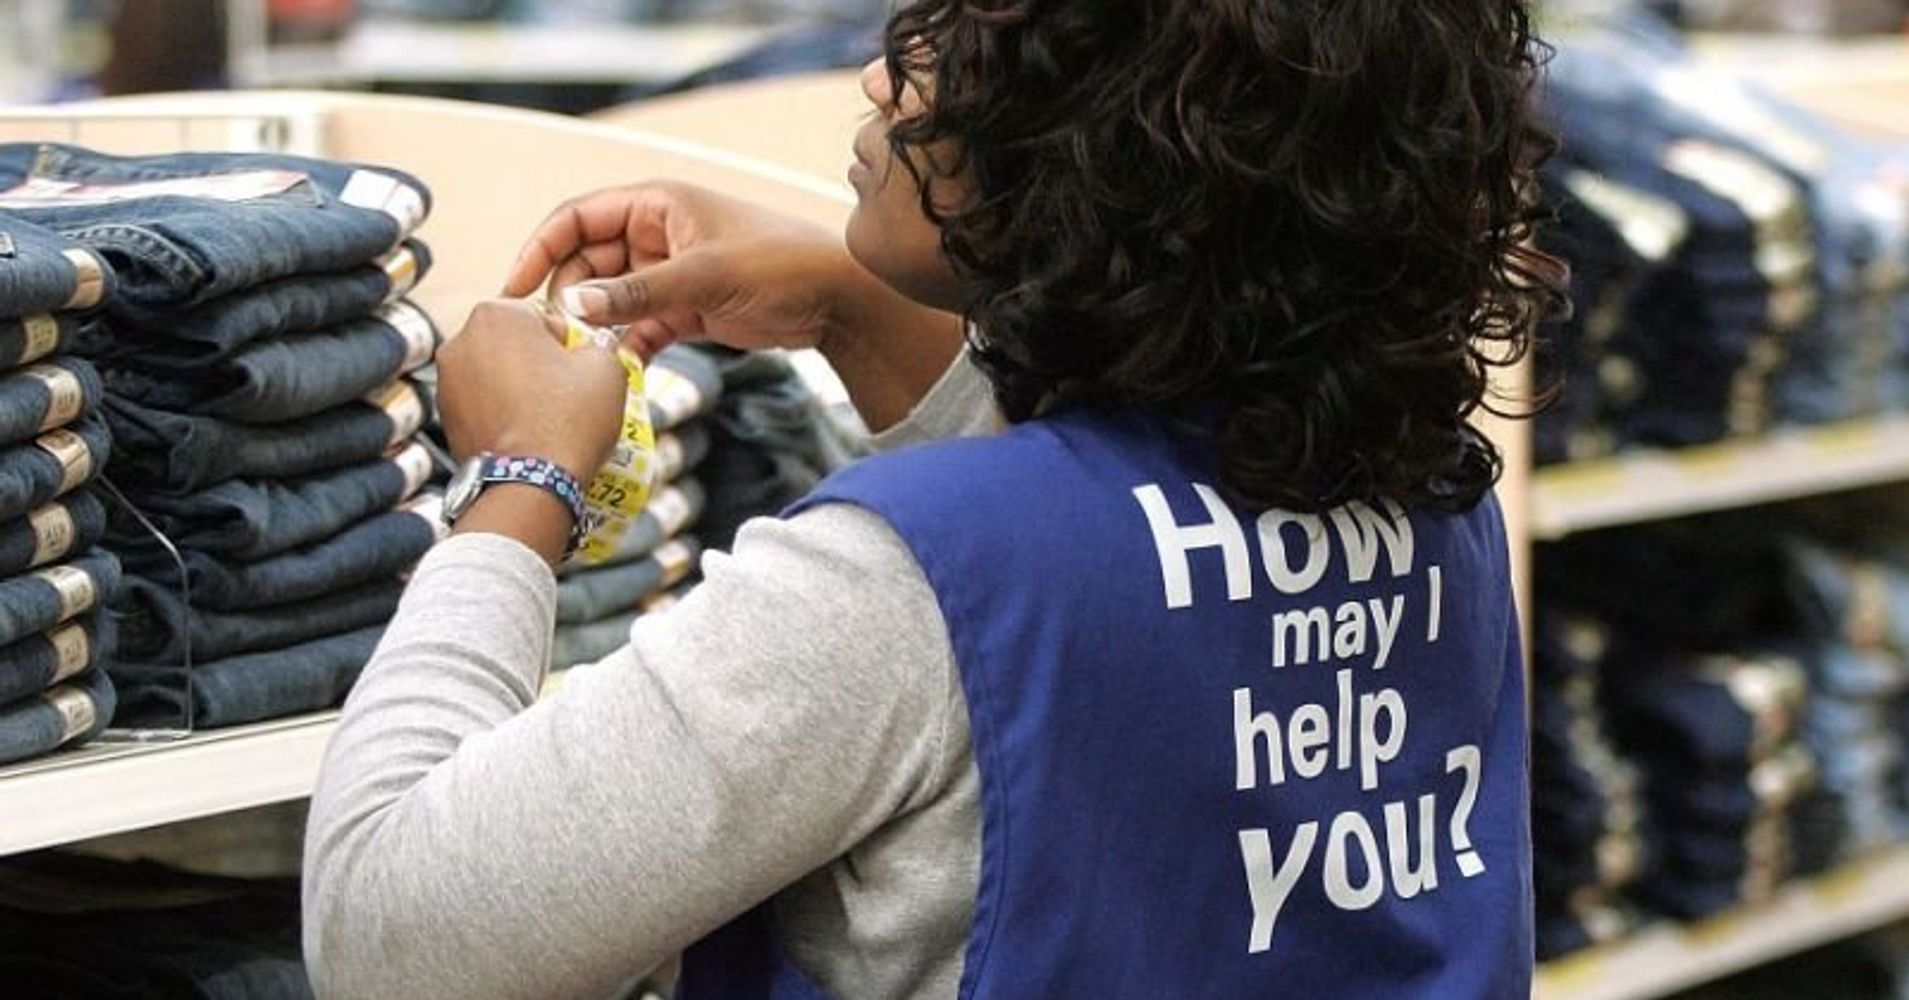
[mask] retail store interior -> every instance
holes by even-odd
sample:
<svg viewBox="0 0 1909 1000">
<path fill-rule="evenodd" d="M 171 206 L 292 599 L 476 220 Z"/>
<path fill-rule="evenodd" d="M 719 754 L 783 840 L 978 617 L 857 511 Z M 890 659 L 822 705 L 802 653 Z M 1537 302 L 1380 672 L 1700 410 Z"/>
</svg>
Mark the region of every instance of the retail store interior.
<svg viewBox="0 0 1909 1000">
<path fill-rule="evenodd" d="M 410 567 L 443 538 L 441 490 L 454 466 L 436 418 L 434 356 L 477 301 L 493 295 L 524 238 L 566 197 L 638 179 L 686 179 L 838 230 L 855 200 L 842 175 L 867 108 L 856 75 L 880 53 L 888 0 L 0 0 L 0 223 L 15 211 L 34 235 L 0 233 L 0 258 L 40 251 L 75 184 L 168 184 L 164 167 L 119 177 L 106 158 L 218 152 L 251 179 L 294 168 L 364 212 L 339 230 L 287 215 L 292 252 L 227 262 L 187 290 L 161 267 L 88 270 L 55 287 L 0 287 L 0 659 L 0 997 L 311 997 L 300 941 L 299 879 L 307 803 L 342 702 L 397 607 Z M 1909 0 L 1553 0 L 1536 15 L 1555 51 L 1535 100 L 1562 143 L 1538 177 L 1551 217 L 1537 243 L 1571 263 L 1569 316 L 1552 323 L 1510 394 L 1556 396 L 1531 420 L 1493 421 L 1528 657 L 1536 995 L 1543 1000 L 1909 999 Z M 813 351 L 751 355 L 677 345 L 650 363 L 646 420 L 656 433 L 657 484 L 614 553 L 561 576 L 549 684 L 627 643 L 632 625 L 679 602 L 747 519 L 774 514 L 870 448 L 840 380 Z M 668 998 L 667 967 L 619 995 Z"/>
</svg>

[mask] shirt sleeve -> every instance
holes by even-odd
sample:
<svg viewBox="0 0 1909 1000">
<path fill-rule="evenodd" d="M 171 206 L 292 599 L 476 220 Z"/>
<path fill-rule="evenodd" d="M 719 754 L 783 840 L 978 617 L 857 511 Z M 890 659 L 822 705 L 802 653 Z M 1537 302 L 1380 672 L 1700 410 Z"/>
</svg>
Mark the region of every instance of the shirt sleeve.
<svg viewBox="0 0 1909 1000">
<path fill-rule="evenodd" d="M 387 636 L 346 705 L 314 796 L 306 849 L 306 956 L 320 997 L 492 998 L 599 997 L 833 859 L 896 815 L 919 805 L 944 778 L 955 666 L 934 596 L 904 544 L 872 513 L 833 504 L 785 521 L 752 521 L 738 536 L 734 555 L 708 554 L 703 584 L 671 611 L 638 622 L 630 645 L 599 664 L 570 671 L 556 695 L 536 702 L 553 625 L 554 585 L 548 570 L 529 549 L 498 535 L 457 536 L 422 562 Z"/>
</svg>

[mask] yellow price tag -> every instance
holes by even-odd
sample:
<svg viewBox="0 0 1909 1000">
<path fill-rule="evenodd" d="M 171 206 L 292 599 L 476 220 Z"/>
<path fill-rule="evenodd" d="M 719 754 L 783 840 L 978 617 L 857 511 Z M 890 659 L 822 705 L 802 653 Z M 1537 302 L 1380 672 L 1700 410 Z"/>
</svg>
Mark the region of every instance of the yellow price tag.
<svg viewBox="0 0 1909 1000">
<path fill-rule="evenodd" d="M 626 374 L 627 388 L 622 426 L 612 456 L 585 488 L 586 520 L 576 558 L 586 564 L 598 563 L 609 556 L 648 503 L 655 465 L 655 438 L 649 417 L 643 363 L 632 351 L 616 345 L 614 336 L 566 315 L 565 348 L 573 349 L 587 345 L 614 347 Z"/>
</svg>

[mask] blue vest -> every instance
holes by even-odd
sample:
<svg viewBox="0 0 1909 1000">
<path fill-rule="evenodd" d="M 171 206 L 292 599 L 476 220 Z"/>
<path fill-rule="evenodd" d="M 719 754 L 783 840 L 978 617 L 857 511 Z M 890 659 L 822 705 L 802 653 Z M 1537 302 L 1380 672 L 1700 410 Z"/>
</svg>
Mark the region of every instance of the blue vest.
<svg viewBox="0 0 1909 1000">
<path fill-rule="evenodd" d="M 966 696 L 983 808 L 979 890 L 959 996 L 966 998 L 1530 998 L 1533 955 L 1524 681 L 1503 526 L 1494 500 L 1460 516 L 1357 503 L 1319 516 L 1234 510 L 1220 498 L 1211 451 L 1146 416 L 1073 411 L 990 438 L 943 442 L 868 460 L 831 479 L 799 506 L 852 503 L 882 516 L 910 548 L 940 601 Z M 685 960 L 684 995 L 696 999 L 827 997 L 777 950 L 761 909 L 694 947 Z"/>
</svg>

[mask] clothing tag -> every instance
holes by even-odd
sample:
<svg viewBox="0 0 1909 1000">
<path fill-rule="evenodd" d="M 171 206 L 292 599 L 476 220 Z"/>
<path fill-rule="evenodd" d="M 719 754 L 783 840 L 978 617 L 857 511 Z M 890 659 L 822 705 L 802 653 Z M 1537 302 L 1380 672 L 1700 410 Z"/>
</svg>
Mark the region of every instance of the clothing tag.
<svg viewBox="0 0 1909 1000">
<path fill-rule="evenodd" d="M 372 170 L 357 169 L 349 178 L 339 197 L 343 203 L 382 212 L 397 221 L 401 237 L 412 232 L 424 220 L 425 204 L 422 194 L 393 176 Z"/>
<path fill-rule="evenodd" d="M 386 302 L 395 301 L 415 288 L 419 277 L 420 263 L 414 251 L 409 246 L 402 246 L 378 260 L 377 264 L 387 277 L 389 287 L 385 298 Z"/>
<path fill-rule="evenodd" d="M 682 423 L 698 412 L 703 404 L 703 393 L 694 382 L 667 367 L 653 366 L 646 371 L 647 383 L 646 399 L 659 415 L 658 426 L 672 427 Z"/>
<path fill-rule="evenodd" d="M 62 467 L 62 477 L 56 495 L 63 495 L 91 478 L 95 468 L 95 459 L 85 439 L 68 429 L 59 429 L 44 434 L 36 440 L 35 445 L 53 457 Z"/>
<path fill-rule="evenodd" d="M 47 389 L 49 396 L 48 407 L 38 428 L 42 431 L 64 426 L 76 418 L 84 405 L 84 390 L 76 374 L 68 369 L 52 365 L 38 364 L 22 370 L 19 375 L 41 382 Z"/>
<path fill-rule="evenodd" d="M 638 608 L 641 614 L 654 614 L 668 609 L 680 603 L 680 597 L 671 591 L 661 590 L 645 597 L 639 601 Z"/>
<path fill-rule="evenodd" d="M 69 565 L 62 565 L 47 568 L 36 572 L 34 576 L 54 588 L 60 602 L 60 619 L 64 621 L 92 608 L 97 604 L 98 596 L 97 584 L 91 574 Z"/>
<path fill-rule="evenodd" d="M 658 435 L 655 440 L 654 453 L 656 465 L 656 481 L 661 482 L 672 481 L 681 475 L 686 464 L 687 455 L 685 446 L 677 435 L 667 432 Z"/>
<path fill-rule="evenodd" d="M 657 494 L 649 505 L 649 513 L 661 527 L 666 537 L 678 534 L 687 526 L 693 512 L 693 507 L 686 493 L 679 488 L 670 487 Z"/>
<path fill-rule="evenodd" d="M 98 257 L 85 249 L 74 248 L 63 251 L 63 255 L 75 269 L 77 281 L 74 292 L 64 306 L 68 310 L 81 310 L 93 308 L 101 303 L 104 298 L 106 289 L 106 264 Z"/>
<path fill-rule="evenodd" d="M 91 697 L 84 689 L 71 686 L 60 686 L 46 692 L 42 697 L 61 715 L 62 723 L 60 742 L 65 743 L 91 730 L 97 721 L 97 707 Z"/>
<path fill-rule="evenodd" d="M 60 324 L 54 316 L 44 314 L 22 318 L 23 346 L 19 363 L 26 363 L 38 360 L 53 352 L 58 347 L 60 336 Z"/>
<path fill-rule="evenodd" d="M 1672 171 L 1739 205 L 1748 217 L 1762 226 L 1767 227 L 1803 210 L 1803 197 L 1800 188 L 1781 173 L 1747 154 L 1698 140 L 1685 140 L 1675 144 L 1665 153 L 1665 164 Z"/>
<path fill-rule="evenodd" d="M 0 232 L 0 258 L 11 259 L 15 257 L 17 253 L 14 238 L 8 233 Z"/>
<path fill-rule="evenodd" d="M 1675 202 L 1585 171 L 1570 171 L 1565 178 L 1565 185 L 1578 200 L 1616 229 L 1631 249 L 1646 261 L 1663 262 L 1687 239 L 1690 226 L 1688 216 Z"/>
<path fill-rule="evenodd" d="M 308 180 L 305 174 L 286 170 L 252 170 L 202 176 L 117 182 L 69 181 L 41 175 L 30 176 L 13 188 L 0 192 L 0 208 L 24 209 L 60 206 L 102 205 L 165 196 L 204 198 L 229 202 L 242 202 L 281 194 Z"/>
<path fill-rule="evenodd" d="M 413 499 L 400 507 L 400 511 L 418 516 L 423 519 L 431 526 L 438 541 L 444 540 L 449 534 L 451 526 L 445 522 L 443 495 L 436 493 L 431 493 Z"/>
<path fill-rule="evenodd" d="M 34 533 L 36 545 L 29 565 L 37 567 L 66 554 L 72 547 L 77 534 L 76 526 L 71 512 L 65 505 L 56 503 L 42 507 L 28 515 L 29 526 Z"/>
<path fill-rule="evenodd" d="M 46 637 L 55 651 L 56 664 L 52 682 L 63 681 L 83 671 L 91 661 L 90 644 L 85 628 L 76 623 L 66 625 L 49 632 Z"/>
<path fill-rule="evenodd" d="M 657 550 L 652 558 L 663 568 L 661 586 L 667 587 L 679 582 L 695 567 L 695 553 L 688 544 L 680 540 L 668 542 Z"/>
<path fill-rule="evenodd" d="M 423 400 L 416 387 L 405 381 L 397 381 L 365 397 L 365 401 L 384 411 L 393 423 L 393 432 L 387 446 L 394 447 L 405 442 L 421 429 L 425 419 L 425 412 Z"/>
<path fill-rule="evenodd" d="M 433 468 L 432 460 L 428 451 L 420 444 L 412 443 L 396 453 L 390 459 L 399 469 L 404 478 L 404 497 L 409 497 L 415 494 L 429 481 Z"/>
<path fill-rule="evenodd" d="M 379 312 L 379 318 L 397 333 L 405 347 L 405 353 L 398 374 L 411 372 L 430 362 L 438 347 L 437 331 L 428 316 L 414 304 L 405 299 L 387 306 Z"/>
</svg>

